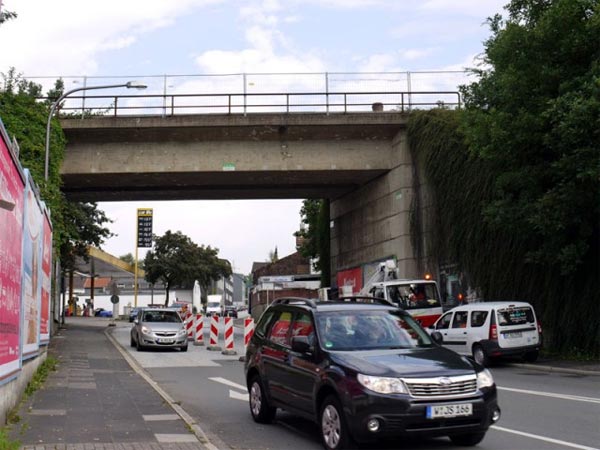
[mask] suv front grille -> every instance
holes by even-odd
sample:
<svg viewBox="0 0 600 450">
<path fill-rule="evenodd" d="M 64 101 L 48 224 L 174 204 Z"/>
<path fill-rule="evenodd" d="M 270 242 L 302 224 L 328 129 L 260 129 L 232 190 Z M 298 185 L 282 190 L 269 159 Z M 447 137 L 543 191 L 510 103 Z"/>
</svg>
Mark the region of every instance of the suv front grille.
<svg viewBox="0 0 600 450">
<path fill-rule="evenodd" d="M 469 396 L 476 393 L 477 385 L 476 375 L 465 375 L 461 376 L 425 378 L 403 378 L 402 380 L 408 388 L 410 395 L 416 398 L 448 398 Z"/>
</svg>

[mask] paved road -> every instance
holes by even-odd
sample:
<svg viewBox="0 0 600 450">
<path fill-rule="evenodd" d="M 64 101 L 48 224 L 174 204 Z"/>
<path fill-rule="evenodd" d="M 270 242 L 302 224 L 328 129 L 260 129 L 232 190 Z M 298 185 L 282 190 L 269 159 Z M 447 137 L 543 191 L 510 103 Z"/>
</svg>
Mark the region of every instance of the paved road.
<svg viewBox="0 0 600 450">
<path fill-rule="evenodd" d="M 133 358 L 146 370 L 153 380 L 182 406 L 197 422 L 214 445 L 219 448 L 262 450 L 285 448 L 293 450 L 321 449 L 316 426 L 310 422 L 279 411 L 276 423 L 268 426 L 255 424 L 248 411 L 247 394 L 243 377 L 243 363 L 238 360 L 243 351 L 241 328 L 236 329 L 235 347 L 239 355 L 228 356 L 199 347 L 190 346 L 188 352 L 139 352 L 129 347 L 128 327 L 119 327 L 114 330 L 114 336 Z M 499 400 L 503 413 L 501 421 L 489 431 L 485 439 L 477 448 L 484 450 L 545 450 L 572 449 L 589 450 L 598 448 L 600 444 L 600 376 L 540 372 L 510 365 L 492 368 L 499 390 Z M 395 442 L 383 445 L 389 449 L 435 449 L 454 448 L 448 439 L 440 438 L 417 442 Z"/>
</svg>

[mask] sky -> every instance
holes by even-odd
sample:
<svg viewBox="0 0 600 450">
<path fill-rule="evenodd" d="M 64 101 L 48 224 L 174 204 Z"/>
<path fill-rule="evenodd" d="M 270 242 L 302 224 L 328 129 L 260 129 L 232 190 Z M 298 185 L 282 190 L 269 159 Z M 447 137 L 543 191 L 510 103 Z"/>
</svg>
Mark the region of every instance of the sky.
<svg viewBox="0 0 600 450">
<path fill-rule="evenodd" d="M 17 13 L 18 17 L 0 26 L 0 72 L 5 73 L 12 67 L 26 78 L 48 87 L 60 76 L 65 80 L 66 89 L 78 87 L 85 76 L 87 85 L 112 84 L 112 80 L 149 79 L 149 92 L 166 88 L 162 76 L 167 74 L 169 92 L 186 93 L 212 93 L 233 88 L 220 77 L 206 77 L 221 74 L 318 74 L 268 77 L 253 76 L 249 89 L 255 83 L 286 89 L 290 79 L 303 80 L 305 89 L 329 72 L 332 82 L 366 79 L 362 72 L 413 73 L 412 90 L 453 89 L 465 79 L 455 74 L 418 74 L 431 71 L 460 71 L 477 66 L 490 32 L 485 19 L 503 11 L 506 0 L 108 0 L 99 1 L 65 0 L 2 0 L 2 8 Z M 198 244 L 219 248 L 219 257 L 228 259 L 237 273 L 249 274 L 253 262 L 265 262 L 276 247 L 280 258 L 295 252 L 294 232 L 299 229 L 302 199 L 284 200 L 99 202 L 99 206 L 113 221 L 108 227 L 116 235 L 106 241 L 102 249 L 116 256 L 136 252 L 136 208 L 154 208 L 153 232 L 161 236 L 168 230 L 182 232 Z M 138 256 L 142 259 L 148 249 L 139 249 Z"/>
</svg>

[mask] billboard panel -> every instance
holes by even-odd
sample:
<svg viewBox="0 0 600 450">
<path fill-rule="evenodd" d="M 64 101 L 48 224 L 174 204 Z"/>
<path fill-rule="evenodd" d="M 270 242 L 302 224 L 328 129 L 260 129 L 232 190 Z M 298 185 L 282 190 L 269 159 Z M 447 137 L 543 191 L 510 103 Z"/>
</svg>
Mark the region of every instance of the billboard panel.
<svg viewBox="0 0 600 450">
<path fill-rule="evenodd" d="M 351 294 L 355 294 L 359 292 L 362 287 L 362 271 L 360 267 L 355 268 L 341 271 L 337 272 L 337 285 L 340 293 L 344 293 L 343 287 L 345 286 L 349 290 L 351 290 Z"/>
<path fill-rule="evenodd" d="M 43 236 L 43 216 L 37 196 L 32 178 L 28 170 L 25 170 L 26 178 L 24 223 L 23 224 L 23 262 L 22 295 L 23 317 L 22 341 L 23 345 L 22 349 L 23 359 L 38 355 L 39 349 L 39 340 L 41 296 L 41 267 Z"/>
<path fill-rule="evenodd" d="M 9 141 L 0 122 L 0 252 L 0 384 L 11 378 L 20 370 L 21 298 L 22 281 L 21 276 L 22 254 L 24 179 L 9 146 Z"/>
<path fill-rule="evenodd" d="M 41 276 L 41 297 L 40 320 L 40 342 L 43 346 L 48 343 L 50 338 L 50 297 L 51 291 L 52 259 L 52 228 L 47 209 L 46 208 L 43 217 L 43 238 L 42 253 Z"/>
</svg>

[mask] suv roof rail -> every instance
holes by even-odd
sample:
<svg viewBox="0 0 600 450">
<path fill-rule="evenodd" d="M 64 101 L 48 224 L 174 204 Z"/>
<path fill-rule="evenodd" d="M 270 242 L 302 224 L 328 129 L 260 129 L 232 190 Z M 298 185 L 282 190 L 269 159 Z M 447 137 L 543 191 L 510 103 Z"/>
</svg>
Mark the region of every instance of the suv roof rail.
<svg viewBox="0 0 600 450">
<path fill-rule="evenodd" d="M 314 300 L 305 298 L 297 297 L 284 297 L 276 299 L 271 303 L 271 305 L 278 304 L 296 304 L 300 303 L 304 304 L 313 308 L 316 308 L 316 304 Z"/>
<path fill-rule="evenodd" d="M 376 303 L 381 304 L 387 306 L 398 306 L 393 303 L 383 298 L 371 296 L 361 295 L 351 295 L 345 296 L 338 297 L 337 301 L 344 302 L 369 303 Z"/>
</svg>

